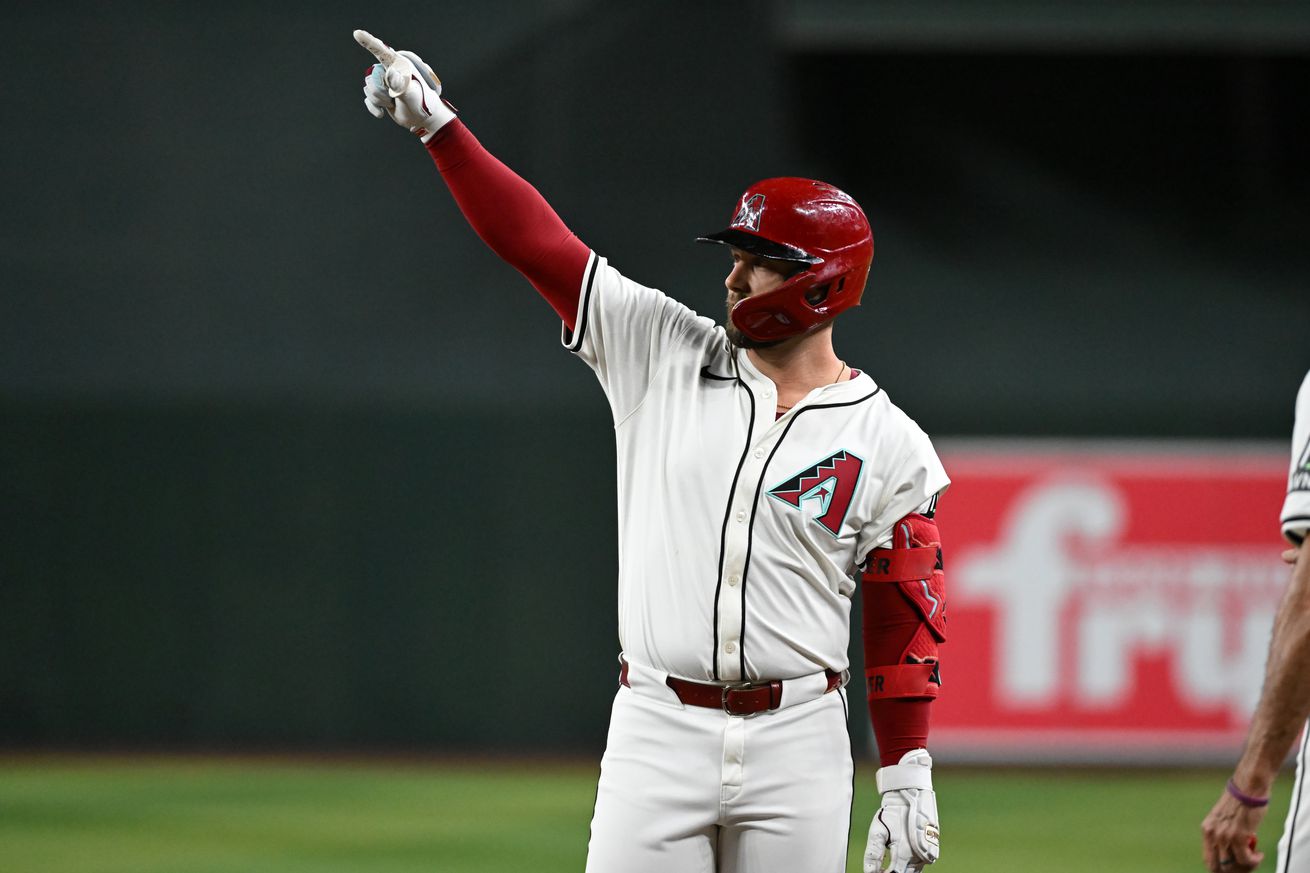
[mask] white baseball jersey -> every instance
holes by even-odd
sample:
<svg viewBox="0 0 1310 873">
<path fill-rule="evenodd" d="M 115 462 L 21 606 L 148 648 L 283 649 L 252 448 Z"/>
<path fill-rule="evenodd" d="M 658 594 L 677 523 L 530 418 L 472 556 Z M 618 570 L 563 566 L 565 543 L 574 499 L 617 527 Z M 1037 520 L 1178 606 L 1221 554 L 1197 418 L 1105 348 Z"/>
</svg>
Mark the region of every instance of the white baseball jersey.
<svg viewBox="0 0 1310 873">
<path fill-rule="evenodd" d="M 1308 372 L 1297 395 L 1293 432 L 1291 462 L 1287 494 L 1281 514 L 1282 531 L 1289 540 L 1300 543 L 1304 541 L 1310 528 L 1310 372 Z"/>
<path fill-rule="evenodd" d="M 663 294 L 629 280 L 593 252 L 584 276 L 575 331 L 564 330 L 563 343 L 594 369 L 612 407 L 617 446 L 619 540 L 618 623 L 621 646 L 629 660 L 696 681 L 772 680 L 846 669 L 851 600 L 858 568 L 872 548 L 889 543 L 892 525 L 942 492 L 950 483 L 926 434 L 866 375 L 816 389 L 776 421 L 776 386 L 728 343 L 724 329 Z"/>
</svg>

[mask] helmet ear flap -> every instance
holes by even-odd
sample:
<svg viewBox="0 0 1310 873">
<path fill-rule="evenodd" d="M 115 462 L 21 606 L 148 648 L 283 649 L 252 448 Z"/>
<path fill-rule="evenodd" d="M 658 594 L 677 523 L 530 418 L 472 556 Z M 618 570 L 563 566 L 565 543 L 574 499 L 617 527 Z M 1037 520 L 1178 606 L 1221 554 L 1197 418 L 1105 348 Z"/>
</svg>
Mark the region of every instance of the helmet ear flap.
<svg viewBox="0 0 1310 873">
<path fill-rule="evenodd" d="M 817 307 L 823 303 L 827 298 L 831 287 L 831 283 L 826 283 L 807 290 L 804 295 L 805 300 L 810 306 Z"/>
<path fill-rule="evenodd" d="M 846 283 L 846 275 L 842 275 L 833 281 L 820 284 L 806 291 L 804 298 L 809 305 L 816 308 L 823 304 L 830 296 L 840 294 Z"/>
<path fill-rule="evenodd" d="M 754 339 L 765 341 L 779 340 L 809 332 L 828 319 L 820 315 L 824 305 L 844 277 L 828 278 L 823 264 L 798 271 L 768 294 L 746 298 L 736 304 L 730 314 L 732 321 L 744 333 Z"/>
</svg>

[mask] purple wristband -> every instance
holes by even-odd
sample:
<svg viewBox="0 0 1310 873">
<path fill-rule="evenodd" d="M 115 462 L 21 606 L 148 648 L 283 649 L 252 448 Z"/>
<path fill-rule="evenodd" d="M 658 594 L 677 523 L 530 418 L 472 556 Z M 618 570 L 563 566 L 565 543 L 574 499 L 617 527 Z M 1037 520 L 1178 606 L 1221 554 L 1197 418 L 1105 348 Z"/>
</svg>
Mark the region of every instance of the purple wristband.
<svg viewBox="0 0 1310 873">
<path fill-rule="evenodd" d="M 1235 785 L 1234 781 L 1230 778 L 1227 783 L 1226 789 L 1228 793 L 1244 806 L 1251 808 L 1259 808 L 1267 806 L 1270 798 L 1266 797 L 1261 798 L 1245 794 Z"/>
</svg>

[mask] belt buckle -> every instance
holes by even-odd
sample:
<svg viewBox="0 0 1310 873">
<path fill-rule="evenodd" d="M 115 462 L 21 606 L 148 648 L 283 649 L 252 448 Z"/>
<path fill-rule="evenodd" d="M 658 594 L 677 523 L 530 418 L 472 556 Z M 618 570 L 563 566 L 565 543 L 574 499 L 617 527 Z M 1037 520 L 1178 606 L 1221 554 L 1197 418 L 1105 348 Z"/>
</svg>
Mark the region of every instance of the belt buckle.
<svg viewBox="0 0 1310 873">
<path fill-rule="evenodd" d="M 721 707 L 726 714 L 741 718 L 752 718 L 770 709 L 766 708 L 752 712 L 735 712 L 729 706 L 729 693 L 736 691 L 748 691 L 760 687 L 765 687 L 768 683 L 747 682 L 724 686 L 721 693 Z"/>
</svg>

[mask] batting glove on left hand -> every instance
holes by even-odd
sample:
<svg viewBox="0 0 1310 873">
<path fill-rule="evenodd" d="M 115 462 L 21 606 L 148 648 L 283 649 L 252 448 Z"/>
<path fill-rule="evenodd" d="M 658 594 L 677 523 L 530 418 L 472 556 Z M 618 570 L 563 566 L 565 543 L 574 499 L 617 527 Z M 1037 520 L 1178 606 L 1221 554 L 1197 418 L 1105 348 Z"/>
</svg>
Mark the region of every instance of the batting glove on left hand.
<svg viewBox="0 0 1310 873">
<path fill-rule="evenodd" d="M 444 125 L 455 118 L 455 113 L 441 96 L 442 85 L 429 66 L 411 51 L 396 51 L 366 31 L 356 29 L 354 36 L 357 42 L 375 56 L 379 62 L 368 69 L 364 83 L 365 106 L 371 114 L 378 118 L 388 115 L 398 124 L 419 135 L 425 144 Z"/>
<path fill-rule="evenodd" d="M 925 749 L 918 749 L 905 754 L 897 765 L 880 768 L 876 775 L 877 786 L 882 796 L 881 806 L 871 825 L 864 860 L 863 873 L 880 873 L 885 854 L 891 852 L 887 873 L 921 873 L 924 867 L 935 862 L 939 856 L 939 828 L 936 802 L 931 780 L 931 758 Z"/>
</svg>

